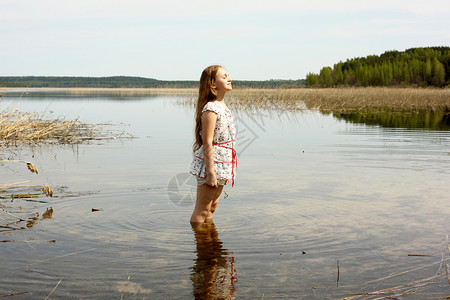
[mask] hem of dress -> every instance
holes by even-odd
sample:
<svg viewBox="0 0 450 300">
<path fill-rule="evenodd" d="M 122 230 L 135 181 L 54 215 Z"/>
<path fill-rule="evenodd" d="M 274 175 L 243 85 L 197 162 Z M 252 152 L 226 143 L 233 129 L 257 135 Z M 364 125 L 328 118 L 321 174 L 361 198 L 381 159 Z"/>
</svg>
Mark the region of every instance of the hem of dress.
<svg viewBox="0 0 450 300">
<path fill-rule="evenodd" d="M 193 174 L 195 173 L 190 172 L 190 174 L 194 176 L 202 179 L 206 179 L 206 177 L 203 177 L 199 175 Z M 218 180 L 233 180 L 230 178 L 215 178 Z"/>
</svg>

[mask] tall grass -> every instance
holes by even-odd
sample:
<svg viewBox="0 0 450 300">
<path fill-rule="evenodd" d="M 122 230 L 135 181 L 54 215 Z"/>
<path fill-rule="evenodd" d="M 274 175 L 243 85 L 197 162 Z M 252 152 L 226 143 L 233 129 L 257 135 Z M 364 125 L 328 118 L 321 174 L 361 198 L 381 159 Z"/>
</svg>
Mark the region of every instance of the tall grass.
<svg viewBox="0 0 450 300">
<path fill-rule="evenodd" d="M 229 105 L 238 108 L 248 109 L 257 108 L 270 108 L 294 110 L 305 109 L 314 109 L 325 113 L 336 112 L 384 112 L 388 111 L 397 112 L 421 112 L 444 111 L 450 112 L 450 89 L 428 89 L 406 88 L 390 88 L 371 87 L 367 88 L 345 88 L 309 89 L 305 88 L 301 89 L 273 89 L 269 90 L 257 89 L 236 89 L 231 94 Z"/>
</svg>

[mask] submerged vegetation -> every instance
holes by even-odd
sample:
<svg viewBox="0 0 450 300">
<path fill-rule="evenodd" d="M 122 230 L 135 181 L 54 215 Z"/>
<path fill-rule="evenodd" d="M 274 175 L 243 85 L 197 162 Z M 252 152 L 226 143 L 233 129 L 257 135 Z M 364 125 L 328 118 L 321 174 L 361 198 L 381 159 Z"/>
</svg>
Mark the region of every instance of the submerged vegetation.
<svg viewBox="0 0 450 300">
<path fill-rule="evenodd" d="M 364 86 L 411 86 L 424 87 L 428 86 L 439 87 L 443 87 L 450 84 L 450 47 L 429 47 L 425 48 L 415 48 L 409 49 L 403 52 L 395 51 L 387 51 L 379 56 L 373 55 L 362 58 L 357 58 L 349 59 L 345 62 L 340 62 L 334 65 L 333 68 L 327 66 L 321 69 L 319 74 L 309 73 L 306 78 L 306 84 L 310 87 Z"/>
</svg>

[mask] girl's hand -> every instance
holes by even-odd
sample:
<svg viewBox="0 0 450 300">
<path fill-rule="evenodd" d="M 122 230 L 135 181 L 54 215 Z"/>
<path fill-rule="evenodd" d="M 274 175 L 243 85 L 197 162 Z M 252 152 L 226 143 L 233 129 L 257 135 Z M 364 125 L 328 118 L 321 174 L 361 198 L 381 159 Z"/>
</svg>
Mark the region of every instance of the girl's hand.
<svg viewBox="0 0 450 300">
<path fill-rule="evenodd" d="M 215 174 L 210 174 L 212 175 L 207 175 L 206 178 L 206 185 L 216 188 L 218 187 L 217 180 Z"/>
</svg>

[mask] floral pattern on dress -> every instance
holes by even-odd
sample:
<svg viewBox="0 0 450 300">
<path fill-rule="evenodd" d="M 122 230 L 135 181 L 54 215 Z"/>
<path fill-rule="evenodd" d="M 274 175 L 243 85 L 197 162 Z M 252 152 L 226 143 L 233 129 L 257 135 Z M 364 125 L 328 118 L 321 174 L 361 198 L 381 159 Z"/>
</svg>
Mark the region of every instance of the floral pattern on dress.
<svg viewBox="0 0 450 300">
<path fill-rule="evenodd" d="M 235 174 L 235 152 L 234 150 L 236 130 L 231 112 L 226 107 L 215 101 L 210 101 L 202 108 L 202 113 L 208 110 L 217 114 L 217 119 L 213 139 L 214 161 L 214 168 L 217 180 L 234 180 Z M 190 173 L 201 178 L 206 178 L 206 170 L 204 161 L 203 146 L 201 146 L 194 154 L 193 160 L 190 167 Z"/>
</svg>

